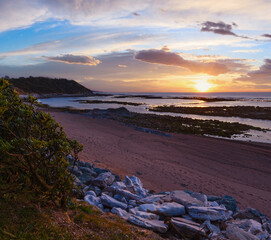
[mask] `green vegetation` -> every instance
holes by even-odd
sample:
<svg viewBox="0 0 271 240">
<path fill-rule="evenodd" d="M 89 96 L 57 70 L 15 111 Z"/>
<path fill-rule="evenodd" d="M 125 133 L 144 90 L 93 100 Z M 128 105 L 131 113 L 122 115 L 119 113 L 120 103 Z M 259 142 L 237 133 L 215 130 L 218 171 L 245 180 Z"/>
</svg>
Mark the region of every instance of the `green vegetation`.
<svg viewBox="0 0 271 240">
<path fill-rule="evenodd" d="M 64 206 L 67 198 L 70 194 L 73 187 L 73 178 L 67 170 L 68 165 L 67 156 L 71 154 L 76 160 L 78 153 L 82 150 L 82 146 L 76 141 L 72 141 L 67 138 L 63 130 L 55 120 L 50 115 L 40 111 L 35 108 L 37 102 L 35 98 L 29 97 L 27 105 L 23 103 L 16 92 L 12 89 L 8 82 L 2 79 L 0 82 L 0 153 L 1 158 L 0 165 L 0 196 L 16 196 L 19 194 L 26 194 L 30 197 L 36 199 L 46 201 L 50 200 L 57 204 Z"/>
<path fill-rule="evenodd" d="M 82 146 L 76 141 L 72 141 L 68 139 L 62 129 L 52 118 L 49 114 L 37 110 L 37 102 L 33 97 L 29 97 L 27 104 L 23 103 L 7 81 L 1 79 L 0 84 L 0 198 L 0 240 L 47 240 L 51 239 L 66 240 L 84 240 L 89 239 L 96 240 L 109 239 L 114 240 L 121 239 L 162 239 L 157 234 L 131 225 L 113 214 L 104 214 L 96 208 L 90 206 L 84 202 L 78 202 L 72 196 L 71 192 L 74 187 L 73 178 L 67 170 L 68 164 L 67 159 L 68 155 L 72 155 L 76 161 L 78 153 L 82 150 Z"/>
<path fill-rule="evenodd" d="M 266 131 L 263 129 L 235 122 L 236 123 L 230 123 L 221 121 L 213 120 L 199 120 L 190 118 L 176 117 L 163 115 L 147 114 L 140 114 L 134 113 L 129 117 L 122 117 L 121 121 L 126 123 L 135 125 L 135 126 L 148 128 L 167 132 L 180 133 L 191 134 L 204 135 L 204 134 L 216 136 L 227 137 L 229 138 L 236 134 L 240 134 L 244 133 L 249 130 L 253 130 Z"/>
<path fill-rule="evenodd" d="M 116 215 L 110 214 L 104 214 L 96 208 L 91 206 L 84 202 L 78 202 L 75 200 L 69 200 L 66 211 L 53 205 L 39 206 L 41 205 L 24 198 L 14 198 L 0 197 L 0 239 L 3 240 L 47 240 L 51 239 L 64 240 L 99 240 L 108 239 L 113 240 L 144 239 L 163 239 L 153 232 L 138 228 L 127 223 Z"/>
<path fill-rule="evenodd" d="M 150 111 L 159 112 L 168 112 L 175 113 L 192 114 L 210 116 L 236 117 L 267 120 L 271 120 L 271 108 L 269 107 L 265 107 L 243 106 L 235 106 L 213 107 L 177 107 L 172 105 L 170 106 L 157 106 L 150 109 Z"/>
<path fill-rule="evenodd" d="M 104 104 L 102 103 L 109 104 L 116 104 L 127 105 L 136 106 L 143 105 L 143 103 L 126 102 L 116 101 L 111 101 L 95 100 L 75 100 L 75 102 L 78 102 L 84 104 Z"/>
<path fill-rule="evenodd" d="M 21 77 L 16 79 L 14 78 L 8 78 L 8 80 L 15 88 L 18 91 L 22 94 L 34 94 L 32 93 L 39 94 L 45 94 L 43 95 L 50 94 L 70 94 L 87 95 L 91 95 L 92 91 L 81 85 L 75 81 L 74 80 L 60 79 L 55 79 L 43 77 L 31 77 L 31 76 L 27 78 Z"/>
</svg>

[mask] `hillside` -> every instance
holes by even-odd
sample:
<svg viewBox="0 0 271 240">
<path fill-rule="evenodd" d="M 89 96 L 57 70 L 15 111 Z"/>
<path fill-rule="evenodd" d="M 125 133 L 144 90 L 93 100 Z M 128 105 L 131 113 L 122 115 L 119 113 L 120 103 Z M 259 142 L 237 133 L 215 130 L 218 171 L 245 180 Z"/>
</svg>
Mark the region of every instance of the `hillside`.
<svg viewBox="0 0 271 240">
<path fill-rule="evenodd" d="M 27 78 L 22 77 L 18 78 L 9 78 L 8 80 L 20 94 L 30 94 L 43 95 L 47 96 L 48 95 L 52 96 L 65 95 L 91 95 L 92 91 L 73 80 L 61 79 L 42 77 L 31 77 L 31 76 Z"/>
</svg>

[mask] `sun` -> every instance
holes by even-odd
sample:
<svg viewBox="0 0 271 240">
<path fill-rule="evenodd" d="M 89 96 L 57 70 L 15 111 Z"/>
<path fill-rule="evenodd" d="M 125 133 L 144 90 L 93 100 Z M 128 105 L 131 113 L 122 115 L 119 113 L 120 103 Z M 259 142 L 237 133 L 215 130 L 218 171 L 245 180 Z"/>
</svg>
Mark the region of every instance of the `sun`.
<svg viewBox="0 0 271 240">
<path fill-rule="evenodd" d="M 194 87 L 195 87 L 197 91 L 202 92 L 206 92 L 212 87 L 214 86 L 211 84 L 206 80 L 200 80 L 200 81 L 196 83 Z"/>
</svg>

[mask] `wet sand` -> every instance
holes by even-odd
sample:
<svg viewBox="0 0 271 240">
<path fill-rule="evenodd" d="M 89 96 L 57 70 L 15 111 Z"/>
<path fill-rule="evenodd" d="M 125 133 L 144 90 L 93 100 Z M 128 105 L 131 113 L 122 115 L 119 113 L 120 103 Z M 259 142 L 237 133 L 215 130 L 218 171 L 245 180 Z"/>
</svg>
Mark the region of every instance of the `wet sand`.
<svg viewBox="0 0 271 240">
<path fill-rule="evenodd" d="M 58 112 L 50 112 L 55 119 L 60 122 L 68 136 L 84 144 L 84 149 L 80 156 L 80 160 L 87 161 L 99 167 L 107 168 L 123 177 L 127 175 L 135 175 L 139 177 L 147 189 L 158 191 L 167 191 L 179 189 L 187 189 L 211 195 L 230 195 L 235 198 L 241 208 L 252 207 L 271 217 L 271 144 L 252 143 L 219 139 L 209 137 L 179 134 L 174 134 L 170 137 L 162 136 L 155 134 L 141 132 L 115 121 L 104 119 L 95 119 L 77 114 Z"/>
</svg>

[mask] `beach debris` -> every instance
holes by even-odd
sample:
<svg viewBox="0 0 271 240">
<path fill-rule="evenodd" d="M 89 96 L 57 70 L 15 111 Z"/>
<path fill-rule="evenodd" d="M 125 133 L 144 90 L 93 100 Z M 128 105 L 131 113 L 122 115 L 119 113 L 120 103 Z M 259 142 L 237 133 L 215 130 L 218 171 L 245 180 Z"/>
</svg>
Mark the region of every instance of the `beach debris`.
<svg viewBox="0 0 271 240">
<path fill-rule="evenodd" d="M 82 199 L 89 204 L 97 207 L 105 213 L 110 212 L 140 227 L 150 229 L 156 232 L 170 234 L 178 236 L 182 239 L 235 240 L 271 240 L 271 220 L 261 213 L 253 208 L 239 209 L 234 198 L 230 196 L 211 196 L 186 190 L 185 191 L 179 190 L 168 192 L 155 193 L 144 188 L 140 179 L 135 176 L 127 177 L 122 182 L 118 175 L 114 174 L 107 169 L 95 168 L 95 166 L 88 163 L 78 162 L 74 165 L 71 157 L 68 158 L 71 165 L 68 169 L 74 177 L 74 182 L 77 187 L 73 189 L 73 193 L 78 199 Z"/>
</svg>

